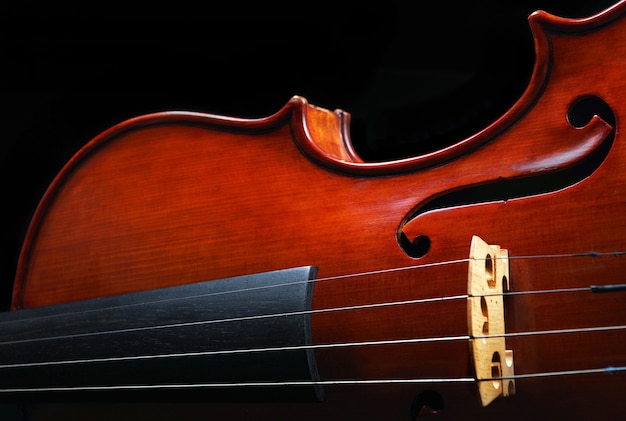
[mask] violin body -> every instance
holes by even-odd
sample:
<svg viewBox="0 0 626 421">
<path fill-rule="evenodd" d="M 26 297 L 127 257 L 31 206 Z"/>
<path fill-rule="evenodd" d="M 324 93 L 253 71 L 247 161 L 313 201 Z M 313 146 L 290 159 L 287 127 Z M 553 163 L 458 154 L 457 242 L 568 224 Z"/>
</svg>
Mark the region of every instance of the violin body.
<svg viewBox="0 0 626 421">
<path fill-rule="evenodd" d="M 592 373 L 516 379 L 516 393 L 482 407 L 475 382 L 454 382 L 474 375 L 468 340 L 416 341 L 410 339 L 463 337 L 468 331 L 466 299 L 427 300 L 467 295 L 467 260 L 472 235 L 509 250 L 512 292 L 583 288 L 598 284 L 619 284 L 626 265 L 626 212 L 626 144 L 619 125 L 626 112 L 626 3 L 622 3 L 590 19 L 569 20 L 538 12 L 529 18 L 536 45 L 537 60 L 531 81 L 522 97 L 504 116 L 480 132 L 449 147 L 425 155 L 388 162 L 364 162 L 350 145 L 348 112 L 324 110 L 296 96 L 272 117 L 244 119 L 195 113 L 169 112 L 136 117 L 104 132 L 82 148 L 60 172 L 43 197 L 28 230 L 19 261 L 12 302 L 15 311 L 304 266 L 317 266 L 310 315 L 312 345 L 359 344 L 314 349 L 321 382 L 350 381 L 354 384 L 325 385 L 322 402 L 224 403 L 205 404 L 215 419 L 293 419 L 524 419 L 587 418 L 618 419 L 626 409 L 622 395 L 626 380 L 625 374 Z M 504 297 L 506 332 L 569 332 L 508 337 L 506 346 L 514 351 L 516 376 L 626 366 L 626 334 L 618 329 L 596 331 L 591 328 L 626 325 L 626 292 L 602 294 L 577 291 Z M 385 380 L 434 379 L 423 383 L 385 383 Z M 589 118 L 579 124 L 579 115 L 591 109 Z"/>
</svg>

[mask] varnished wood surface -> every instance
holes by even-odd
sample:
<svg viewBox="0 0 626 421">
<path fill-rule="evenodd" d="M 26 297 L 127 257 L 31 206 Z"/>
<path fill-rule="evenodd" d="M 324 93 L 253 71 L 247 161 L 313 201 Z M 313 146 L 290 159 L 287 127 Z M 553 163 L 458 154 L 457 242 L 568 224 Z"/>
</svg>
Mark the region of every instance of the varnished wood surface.
<svg viewBox="0 0 626 421">
<path fill-rule="evenodd" d="M 71 160 L 45 195 L 29 232 L 19 265 L 13 305 L 17 309 L 188 282 L 311 264 L 321 268 L 313 302 L 316 309 L 466 293 L 467 266 L 451 265 L 335 280 L 326 277 L 464 259 L 473 233 L 508 249 L 516 256 L 623 251 L 623 168 L 626 157 L 618 121 L 625 112 L 622 91 L 625 24 L 623 6 L 615 13 L 584 23 L 563 22 L 543 14 L 532 19 L 539 55 L 532 82 L 514 110 L 462 146 L 462 153 L 444 150 L 442 159 L 425 156 L 383 164 L 364 163 L 349 145 L 346 114 L 317 109 L 298 97 L 274 116 L 254 121 L 186 113 L 153 115 L 126 122 L 102 134 Z M 482 410 L 471 385 L 428 385 L 442 393 L 446 406 L 439 419 L 505 417 L 509 419 L 553 419 L 566 413 L 572 418 L 600 412 L 610 418 L 620 413 L 622 376 L 585 376 L 572 381 L 557 379 L 519 381 L 517 395 Z M 470 374 L 467 343 L 441 343 L 318 351 L 318 362 L 323 379 L 439 377 L 461 377 Z M 315 343 L 458 335 L 466 333 L 466 307 L 463 301 L 320 315 L 313 317 Z M 205 411 L 229 419 L 257 416 L 309 419 L 405 419 L 409 403 L 422 388 L 411 386 L 360 388 L 329 389 L 327 403 L 311 406 L 274 406 L 222 405 Z M 623 323 L 623 295 L 566 295 L 514 298 L 507 302 L 508 331 L 556 329 Z M 519 374 L 625 364 L 622 335 L 597 333 L 512 339 Z M 597 282 L 615 283 L 625 263 L 617 256 L 595 258 L 535 259 L 511 261 L 513 290 L 584 286 Z M 436 199 L 457 191 L 500 181 L 537 177 L 584 166 L 601 154 L 593 173 L 579 180 L 569 172 L 561 189 L 490 203 L 423 211 Z M 616 114 L 617 128 L 596 119 L 578 130 L 567 122 L 567 110 L 577 98 L 587 95 L 600 96 Z M 399 245 L 399 233 L 412 237 L 427 234 L 432 244 L 423 258 L 409 258 Z M 599 399 L 609 407 L 598 409 Z"/>
</svg>

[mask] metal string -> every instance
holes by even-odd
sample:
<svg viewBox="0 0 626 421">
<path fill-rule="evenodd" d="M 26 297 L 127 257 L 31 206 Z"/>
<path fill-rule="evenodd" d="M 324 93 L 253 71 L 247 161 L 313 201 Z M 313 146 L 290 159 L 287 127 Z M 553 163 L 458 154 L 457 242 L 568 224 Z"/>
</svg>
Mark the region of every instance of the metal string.
<svg viewBox="0 0 626 421">
<path fill-rule="evenodd" d="M 77 315 L 108 310 L 112 308 L 119 309 L 144 305 L 177 301 L 197 298 L 239 293 L 273 288 L 277 288 L 302 284 L 326 282 L 359 277 L 363 277 L 432 267 L 465 263 L 470 262 L 469 258 L 406 266 L 325 277 L 303 281 L 297 281 L 251 287 L 184 297 L 179 297 L 150 301 L 150 303 L 138 303 L 121 305 L 113 307 L 84 310 L 77 312 L 58 313 L 50 315 L 33 317 L 28 319 L 21 319 L 20 321 L 45 319 L 71 315 Z M 508 256 L 508 260 L 523 259 L 548 259 L 553 258 L 578 257 L 625 256 L 626 251 L 615 251 L 613 252 L 592 252 L 568 254 L 558 254 L 523 256 Z M 441 301 L 463 298 L 467 298 L 467 295 L 455 295 L 455 296 L 410 300 L 404 302 L 400 300 L 396 303 L 376 304 L 372 306 L 414 304 L 422 302 Z M 588 291 L 588 287 L 546 290 L 506 292 L 504 295 L 539 294 L 559 292 L 565 292 Z M 345 307 L 344 309 L 351 309 L 366 308 L 370 305 L 361 306 Z M 1 321 L 0 325 L 15 323 L 19 321 Z M 339 309 L 315 310 L 320 312 L 329 311 L 338 311 Z M 486 260 L 476 258 L 472 260 Z M 213 323 L 220 321 L 209 321 Z"/>
<path fill-rule="evenodd" d="M 626 371 L 626 366 L 610 367 L 522 374 L 503 377 L 495 377 L 482 380 L 478 380 L 471 377 L 394 379 L 333 380 L 309 381 L 252 382 L 226 383 L 198 383 L 176 384 L 148 384 L 83 386 L 57 387 L 10 388 L 0 389 L 0 393 L 49 392 L 95 391 L 109 391 L 148 390 L 164 390 L 203 389 L 247 387 L 288 387 L 311 386 L 360 385 L 387 385 L 410 384 L 455 383 L 475 383 L 483 381 L 516 380 L 520 379 L 599 374 L 613 374 Z"/>
<path fill-rule="evenodd" d="M 347 306 L 319 309 L 245 316 L 220 319 L 176 323 L 110 330 L 88 332 L 66 335 L 62 335 L 20 340 L 1 341 L 0 346 L 6 345 L 63 339 L 68 339 L 92 336 L 134 332 L 151 330 L 175 328 L 233 322 L 256 320 L 279 317 L 286 317 L 356 310 L 409 305 L 459 300 L 470 298 L 469 294 L 460 295 L 426 298 Z M 501 294 L 493 294 L 473 295 L 473 297 L 502 295 L 507 296 L 575 292 L 592 291 L 599 286 L 551 289 L 508 292 Z M 120 308 L 119 306 L 87 311 L 100 311 Z M 173 299 L 176 300 L 199 298 L 196 296 Z M 600 286 L 600 288 L 609 288 L 613 286 Z M 43 317 L 54 317 L 58 315 L 51 315 Z M 122 307 L 127 307 L 132 305 L 127 305 Z M 145 303 L 133 304 L 140 305 Z"/>
<path fill-rule="evenodd" d="M 0 342 L 0 346 L 11 344 L 74 338 L 101 335 L 183 327 L 271 318 L 356 310 L 449 301 L 469 298 L 468 294 L 456 295 L 366 304 L 320 309 L 237 317 L 231 318 L 178 323 L 82 333 L 58 336 Z M 119 309 L 163 302 L 168 302 L 242 292 L 261 289 L 283 287 L 303 283 L 322 282 L 349 278 L 354 277 L 369 276 L 407 270 L 469 262 L 469 258 L 424 264 L 335 276 L 303 281 L 297 281 L 210 293 L 184 297 L 177 297 L 143 303 L 128 304 L 104 308 L 94 309 L 71 313 L 61 313 L 18 320 L 25 321 L 51 318 L 70 315 L 76 315 L 113 309 Z M 555 293 L 614 290 L 619 291 L 623 285 L 614 285 L 612 286 L 598 286 L 521 291 L 511 291 L 500 294 L 484 294 L 483 296 L 501 295 L 506 296 Z M 529 256 L 509 256 L 508 259 L 526 259 L 572 257 L 596 257 L 604 255 L 610 255 L 617 256 L 626 255 L 626 252 L 610 252 L 606 253 L 591 252 L 585 253 L 558 255 L 560 254 Z M 3 324 L 19 322 L 17 320 L 0 322 L 0 326 Z"/>
<path fill-rule="evenodd" d="M 43 316 L 38 316 L 27 319 L 0 321 L 0 327 L 4 324 L 9 324 L 24 321 L 48 319 L 58 317 L 91 313 L 113 309 L 122 309 L 150 304 L 167 303 L 189 299 L 193 299 L 205 297 L 213 297 L 221 295 L 225 295 L 291 286 L 304 284 L 326 282 L 352 278 L 369 276 L 438 266 L 466 263 L 470 260 L 466 258 L 447 261 L 385 269 L 333 276 L 301 281 L 286 282 L 269 285 L 263 285 L 238 289 L 181 297 L 170 298 L 142 303 L 125 304 L 112 307 L 99 308 L 74 312 L 57 313 Z M 431 299 L 423 299 L 425 301 L 453 299 L 453 297 L 439 297 Z M 418 302 L 421 300 L 413 300 L 412 301 Z"/>
<path fill-rule="evenodd" d="M 373 346 L 465 340 L 473 339 L 468 335 L 390 340 L 367 341 L 295 346 L 289 346 L 179 353 L 69 360 L 8 364 L 0 365 L 0 369 L 52 365 L 59 365 L 164 358 L 204 356 L 307 349 L 318 349 L 363 346 Z M 170 388 L 205 388 L 218 387 L 316 385 L 349 384 L 435 383 L 440 382 L 476 382 L 475 378 L 454 378 L 426 379 L 393 379 L 345 380 L 310 382 L 234 383 L 204 383 L 180 385 L 139 385 L 29 388 L 17 389 L 0 389 L 0 393 L 28 391 L 77 390 L 108 390 Z M 108 334 L 142 330 L 172 328 L 192 325 L 309 314 L 393 306 L 466 299 L 469 295 L 459 295 L 340 307 L 296 312 L 268 314 L 226 319 L 141 327 L 128 329 L 85 333 L 81 334 L 16 341 L 0 342 L 0 345 L 23 342 L 70 338 L 83 336 Z M 507 337 L 588 332 L 626 329 L 626 325 L 504 333 L 502 334 L 477 336 L 474 338 Z M 626 285 L 615 285 L 505 292 L 501 295 L 519 295 L 590 291 L 595 292 L 609 292 L 626 290 Z M 469 258 L 443 262 L 343 275 L 298 282 L 318 282 L 401 271 L 435 266 L 468 262 Z M 608 373 L 626 371 L 626 367 L 606 367 L 608 368 L 574 370 L 550 373 L 520 374 L 504 379 L 515 379 L 561 375 Z M 591 252 L 582 254 L 527 256 L 512 256 L 508 259 L 572 257 L 595 257 L 603 255 L 622 256 L 625 252 L 602 253 Z M 292 284 L 287 283 L 278 285 L 264 286 L 206 294 L 213 295 L 246 291 L 265 288 L 273 288 Z M 198 297 L 194 296 L 169 299 L 163 301 L 181 300 Z M 140 303 L 115 307 L 143 305 Z M 100 311 L 105 309 L 95 309 L 87 311 Z M 58 315 L 51 315 L 43 317 L 54 317 Z M 488 380 L 499 380 L 492 378 Z"/>
<path fill-rule="evenodd" d="M 365 346 L 374 346 L 408 344 L 457 341 L 475 339 L 486 339 L 500 337 L 510 337 L 581 333 L 616 330 L 626 330 L 626 325 L 615 325 L 610 326 L 579 328 L 545 330 L 539 331 L 526 331 L 498 334 L 469 336 L 465 335 L 386 340 L 350 342 L 342 342 L 326 344 L 301 345 L 239 349 L 189 352 L 143 355 L 67 360 L 5 364 L 0 364 L 0 369 L 35 367 L 42 366 L 65 365 L 92 363 L 97 363 L 174 358 L 243 354 L 266 352 L 325 349 L 336 348 L 343 348 Z"/>
</svg>

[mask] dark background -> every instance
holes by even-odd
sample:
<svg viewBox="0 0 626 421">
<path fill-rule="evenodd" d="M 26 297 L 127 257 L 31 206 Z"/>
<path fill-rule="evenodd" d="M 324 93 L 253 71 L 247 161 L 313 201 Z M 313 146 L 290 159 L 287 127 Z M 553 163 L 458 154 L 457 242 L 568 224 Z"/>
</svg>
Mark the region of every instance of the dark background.
<svg viewBox="0 0 626 421">
<path fill-rule="evenodd" d="M 613 0 L 592 1 L 570 0 L 468 0 L 461 2 L 386 1 L 345 3 L 335 2 L 195 2 L 179 0 L 172 2 L 56 2 L 40 1 L 2 2 L 0 8 L 0 187 L 3 215 L 0 231 L 0 305 L 7 308 L 20 245 L 30 218 L 44 190 L 61 167 L 83 144 L 108 127 L 136 115 L 165 110 L 188 110 L 245 117 L 263 117 L 275 112 L 297 93 L 316 105 L 331 109 L 340 108 L 352 113 L 352 138 L 360 155 L 367 160 L 383 160 L 418 154 L 459 140 L 494 121 L 521 95 L 531 75 L 534 58 L 533 40 L 526 17 L 538 8 L 565 17 L 585 17 L 612 6 Z"/>
</svg>

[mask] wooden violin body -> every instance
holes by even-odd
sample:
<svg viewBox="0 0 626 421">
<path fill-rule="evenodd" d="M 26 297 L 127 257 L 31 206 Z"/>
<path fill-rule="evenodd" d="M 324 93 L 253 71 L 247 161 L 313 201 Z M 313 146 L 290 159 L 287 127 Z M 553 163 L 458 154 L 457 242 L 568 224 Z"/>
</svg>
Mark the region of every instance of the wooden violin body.
<svg viewBox="0 0 626 421">
<path fill-rule="evenodd" d="M 206 403 L 214 419 L 376 419 L 556 419 L 619 418 L 626 409 L 622 396 L 626 375 L 604 373 L 519 377 L 515 394 L 482 407 L 475 382 L 454 382 L 473 375 L 468 340 L 424 340 L 467 336 L 467 305 L 465 299 L 450 299 L 467 293 L 467 259 L 472 236 L 477 235 L 510 251 L 510 290 L 518 292 L 584 288 L 598 284 L 622 284 L 626 246 L 626 140 L 622 138 L 620 123 L 626 114 L 626 3 L 622 3 L 590 19 L 566 20 L 539 12 L 530 17 L 538 57 L 529 88 L 509 112 L 486 129 L 445 149 L 417 157 L 387 162 L 363 162 L 350 145 L 348 113 L 317 108 L 298 96 L 271 117 L 254 120 L 175 112 L 147 115 L 120 124 L 102 133 L 78 152 L 53 181 L 36 211 L 21 253 L 13 295 L 14 311 L 304 266 L 317 266 L 310 318 L 311 336 L 320 382 L 346 381 L 354 384 L 324 385 L 325 400 L 313 403 Z M 515 374 L 521 376 L 626 366 L 626 333 L 615 327 L 626 325 L 626 293 L 568 292 L 511 295 L 505 298 L 506 332 L 535 332 L 506 339 L 515 356 Z M 413 384 L 386 380 L 433 379 Z M 589 110 L 589 118 L 579 123 L 578 118 Z"/>
</svg>

